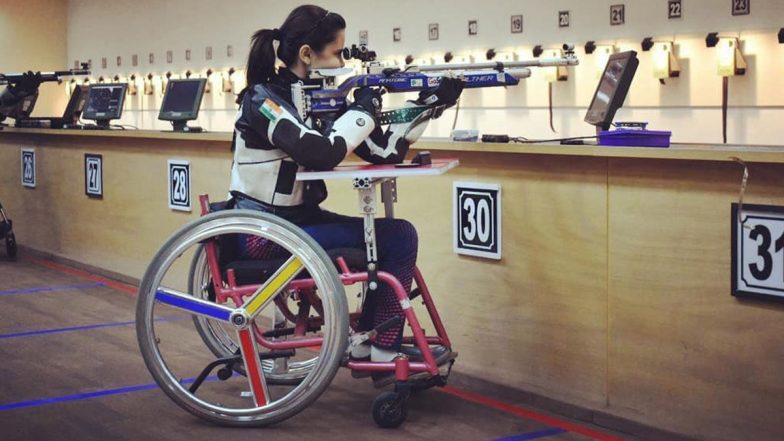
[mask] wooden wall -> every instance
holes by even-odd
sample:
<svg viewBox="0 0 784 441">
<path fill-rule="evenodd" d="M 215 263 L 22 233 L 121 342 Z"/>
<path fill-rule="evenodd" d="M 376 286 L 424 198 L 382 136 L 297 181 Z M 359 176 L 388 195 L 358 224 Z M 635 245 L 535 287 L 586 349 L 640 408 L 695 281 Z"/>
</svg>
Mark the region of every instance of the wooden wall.
<svg viewBox="0 0 784 441">
<path fill-rule="evenodd" d="M 736 200 L 742 168 L 731 162 L 592 157 L 480 152 L 436 152 L 440 157 L 457 156 L 462 165 L 443 177 L 400 180 L 396 214 L 412 221 L 420 231 L 420 263 L 460 357 L 455 370 L 678 433 L 714 440 L 780 440 L 784 438 L 784 344 L 784 308 L 767 303 L 740 301 L 730 295 L 730 204 Z M 171 211 L 166 204 L 166 159 L 190 159 L 192 170 L 192 196 L 207 192 L 215 200 L 226 196 L 230 158 L 226 143 L 124 138 L 0 136 L 0 199 L 14 220 L 20 244 L 133 277 L 139 278 L 154 252 L 173 231 L 197 215 Z M 503 201 L 503 259 L 499 262 L 455 255 L 452 250 L 452 182 L 456 180 L 500 183 Z M 784 205 L 784 164 L 753 164 L 745 202 Z M 105 195 L 102 201 L 84 196 L 83 154 L 103 153 Z M 347 180 L 331 182 L 327 208 L 347 214 L 357 213 L 356 197 Z M 35 146 L 38 154 L 38 189 L 20 187 L 20 146 Z"/>
</svg>

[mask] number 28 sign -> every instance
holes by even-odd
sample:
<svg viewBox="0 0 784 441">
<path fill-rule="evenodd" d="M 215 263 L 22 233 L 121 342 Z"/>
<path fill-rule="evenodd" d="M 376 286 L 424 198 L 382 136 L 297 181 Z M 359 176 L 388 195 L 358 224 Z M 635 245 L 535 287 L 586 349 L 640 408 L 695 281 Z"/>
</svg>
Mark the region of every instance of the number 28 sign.
<svg viewBox="0 0 784 441">
<path fill-rule="evenodd" d="M 176 160 L 168 160 L 168 188 L 169 206 L 171 209 L 183 211 L 191 211 L 190 182 L 190 169 L 188 161 Z"/>
<path fill-rule="evenodd" d="M 744 204 L 739 216 L 737 204 L 732 204 L 732 293 L 737 296 L 760 297 L 784 301 L 784 207 Z"/>
<path fill-rule="evenodd" d="M 455 182 L 453 194 L 453 233 L 454 249 L 455 253 L 501 260 L 501 190 L 498 184 Z"/>
</svg>

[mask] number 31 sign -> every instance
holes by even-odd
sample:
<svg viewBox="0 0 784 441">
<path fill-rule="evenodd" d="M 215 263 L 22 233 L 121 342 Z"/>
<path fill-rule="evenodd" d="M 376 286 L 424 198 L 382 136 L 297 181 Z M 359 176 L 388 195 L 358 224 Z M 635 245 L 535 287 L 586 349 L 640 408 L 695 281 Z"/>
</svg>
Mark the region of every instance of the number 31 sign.
<svg viewBox="0 0 784 441">
<path fill-rule="evenodd" d="M 759 297 L 784 301 L 784 207 L 744 204 L 739 217 L 738 204 L 732 204 L 732 292 L 736 296 Z"/>
<path fill-rule="evenodd" d="M 499 185 L 495 184 L 455 182 L 453 196 L 453 235 L 454 249 L 455 253 L 501 260 L 501 190 Z"/>
</svg>

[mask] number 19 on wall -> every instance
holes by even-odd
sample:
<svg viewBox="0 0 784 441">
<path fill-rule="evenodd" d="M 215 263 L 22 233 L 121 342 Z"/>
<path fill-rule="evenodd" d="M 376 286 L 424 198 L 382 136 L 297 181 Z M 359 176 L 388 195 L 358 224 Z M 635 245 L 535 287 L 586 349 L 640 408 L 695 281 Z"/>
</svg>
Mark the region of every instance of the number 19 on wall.
<svg viewBox="0 0 784 441">
<path fill-rule="evenodd" d="M 742 211 L 738 217 L 738 204 L 732 204 L 732 244 L 732 281 L 733 295 L 763 297 L 784 301 L 784 207 L 743 204 Z"/>
</svg>

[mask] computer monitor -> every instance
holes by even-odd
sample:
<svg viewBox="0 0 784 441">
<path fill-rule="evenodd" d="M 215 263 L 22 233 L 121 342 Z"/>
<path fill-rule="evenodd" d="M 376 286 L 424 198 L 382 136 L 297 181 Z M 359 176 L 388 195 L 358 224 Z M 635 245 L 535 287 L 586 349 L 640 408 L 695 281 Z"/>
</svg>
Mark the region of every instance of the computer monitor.
<svg viewBox="0 0 784 441">
<path fill-rule="evenodd" d="M 608 130 L 618 109 L 622 107 L 639 63 L 636 51 L 628 51 L 611 55 L 604 70 L 585 118 L 586 122 L 596 126 L 598 130 Z"/>
<path fill-rule="evenodd" d="M 110 121 L 121 117 L 122 113 L 127 84 L 122 83 L 118 84 L 97 84 L 89 86 L 89 92 L 86 107 L 83 113 L 82 118 L 90 120 L 95 120 L 97 125 L 104 128 L 109 128 Z"/>
<path fill-rule="evenodd" d="M 63 121 L 65 125 L 74 125 L 78 124 L 79 119 L 83 111 L 88 98 L 89 90 L 89 86 L 85 85 L 76 85 L 73 90 L 71 96 L 63 114 Z"/>
<path fill-rule="evenodd" d="M 32 113 L 34 109 L 36 103 L 40 93 L 36 92 L 23 98 L 14 108 L 10 113 L 9 116 L 17 120 L 25 119 L 29 117 Z"/>
<path fill-rule="evenodd" d="M 173 79 L 168 81 L 158 119 L 161 120 L 171 121 L 174 131 L 202 131 L 197 127 L 187 127 L 187 121 L 197 119 L 206 84 L 206 79 Z"/>
</svg>

